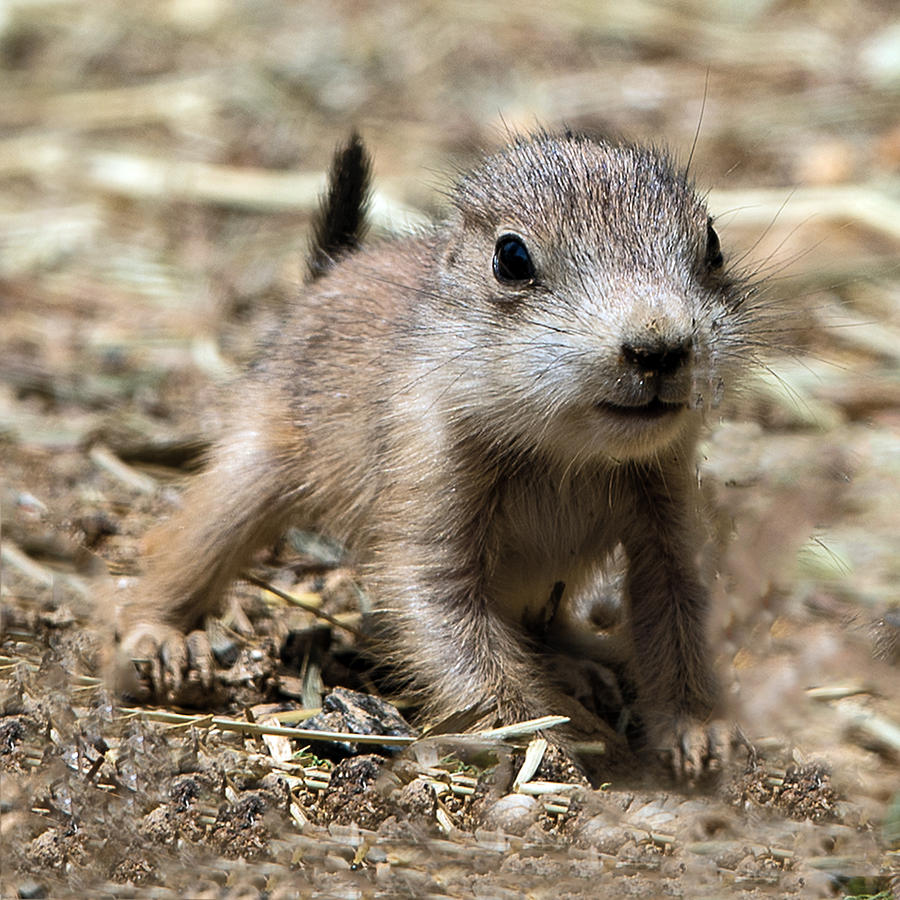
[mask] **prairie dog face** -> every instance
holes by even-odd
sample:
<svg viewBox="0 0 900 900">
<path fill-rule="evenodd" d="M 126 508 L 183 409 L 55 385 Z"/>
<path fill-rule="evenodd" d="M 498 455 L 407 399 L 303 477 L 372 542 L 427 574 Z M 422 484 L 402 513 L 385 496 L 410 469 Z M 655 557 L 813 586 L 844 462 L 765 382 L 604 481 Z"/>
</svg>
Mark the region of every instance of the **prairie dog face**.
<svg viewBox="0 0 900 900">
<path fill-rule="evenodd" d="M 746 287 L 726 274 L 719 242 L 703 201 L 663 154 L 643 148 L 607 145 L 580 137 L 540 136 L 520 141 L 487 161 L 461 182 L 439 269 L 448 357 L 435 384 L 460 417 L 482 418 L 514 445 L 536 447 L 569 464 L 602 456 L 617 460 L 648 458 L 679 438 L 719 396 L 746 353 Z"/>
</svg>

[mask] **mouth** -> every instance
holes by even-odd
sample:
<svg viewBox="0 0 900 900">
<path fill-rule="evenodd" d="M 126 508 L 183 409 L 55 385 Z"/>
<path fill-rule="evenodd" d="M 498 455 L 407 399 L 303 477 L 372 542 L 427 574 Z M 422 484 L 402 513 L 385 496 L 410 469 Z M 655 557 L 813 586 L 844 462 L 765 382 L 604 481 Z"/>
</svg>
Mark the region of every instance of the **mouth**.
<svg viewBox="0 0 900 900">
<path fill-rule="evenodd" d="M 622 420 L 652 421 L 676 415 L 687 408 L 687 403 L 671 403 L 663 401 L 657 397 L 644 404 L 629 406 L 624 406 L 602 401 L 597 404 L 597 408 Z"/>
</svg>

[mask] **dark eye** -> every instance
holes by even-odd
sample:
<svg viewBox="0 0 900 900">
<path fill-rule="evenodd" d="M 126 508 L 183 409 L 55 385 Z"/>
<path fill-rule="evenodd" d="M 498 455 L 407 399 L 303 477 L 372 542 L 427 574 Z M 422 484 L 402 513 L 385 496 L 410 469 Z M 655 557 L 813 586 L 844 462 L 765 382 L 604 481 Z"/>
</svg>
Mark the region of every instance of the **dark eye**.
<svg viewBox="0 0 900 900">
<path fill-rule="evenodd" d="M 705 259 L 707 267 L 711 269 L 717 269 L 722 267 L 724 260 L 718 235 L 714 229 L 711 222 L 708 222 L 707 227 L 706 254 Z"/>
<path fill-rule="evenodd" d="M 536 274 L 534 265 L 527 249 L 521 238 L 513 234 L 504 234 L 497 240 L 493 258 L 493 272 L 497 280 L 504 284 L 513 284 L 533 281 Z"/>
</svg>

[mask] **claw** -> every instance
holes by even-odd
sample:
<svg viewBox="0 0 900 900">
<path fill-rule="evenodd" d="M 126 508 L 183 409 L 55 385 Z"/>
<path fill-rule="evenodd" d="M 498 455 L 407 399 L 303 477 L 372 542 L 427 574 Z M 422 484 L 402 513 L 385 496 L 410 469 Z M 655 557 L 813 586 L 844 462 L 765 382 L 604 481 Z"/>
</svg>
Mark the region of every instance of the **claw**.
<svg viewBox="0 0 900 900">
<path fill-rule="evenodd" d="M 179 633 L 172 634 L 167 632 L 160 644 L 156 658 L 159 664 L 158 670 L 154 670 L 154 687 L 158 696 L 174 701 L 180 692 L 188 666 L 188 653 L 185 643 L 185 636 Z"/>
<path fill-rule="evenodd" d="M 201 687 L 206 690 L 211 689 L 213 682 L 213 653 L 209 638 L 205 631 L 195 630 L 189 634 L 185 640 L 185 647 L 187 651 L 187 665 L 190 672 L 195 673 Z"/>
<path fill-rule="evenodd" d="M 207 697 L 213 685 L 213 657 L 209 641 L 204 631 L 195 631 L 186 636 L 175 628 L 157 623 L 140 623 L 129 630 L 119 645 L 116 673 L 118 691 L 141 702 L 155 699 L 164 702 L 193 705 Z"/>
<path fill-rule="evenodd" d="M 678 779 L 689 784 L 719 772 L 729 760 L 735 739 L 735 728 L 727 722 L 719 719 L 703 722 L 692 719 L 679 719 L 662 733 L 656 745 L 664 762 Z"/>
</svg>

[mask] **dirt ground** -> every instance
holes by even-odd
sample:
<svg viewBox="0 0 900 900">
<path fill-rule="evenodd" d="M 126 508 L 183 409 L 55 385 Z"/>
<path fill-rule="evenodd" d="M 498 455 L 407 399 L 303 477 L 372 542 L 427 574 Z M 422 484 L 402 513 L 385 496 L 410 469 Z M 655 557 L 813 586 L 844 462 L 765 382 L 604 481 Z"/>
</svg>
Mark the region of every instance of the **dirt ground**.
<svg viewBox="0 0 900 900">
<path fill-rule="evenodd" d="M 900 897 L 900 21 L 894 2 L 584 2 L 495 4 L 253 0 L 15 0 L 0 6 L 0 489 L 2 548 L 0 643 L 0 896 L 5 897 L 744 897 Z M 356 644 L 366 601 L 328 543 L 295 533 L 257 560 L 256 574 L 306 605 L 245 581 L 229 614 L 207 626 L 217 659 L 216 690 L 186 710 L 124 705 L 104 686 L 103 667 L 112 639 L 112 595 L 141 574 L 141 536 L 172 509 L 217 424 L 217 399 L 299 287 L 310 211 L 333 147 L 355 126 L 375 153 L 375 233 L 403 230 L 439 209 L 453 173 L 512 131 L 539 124 L 612 132 L 669 146 L 706 188 L 728 258 L 768 276 L 784 322 L 767 362 L 725 406 L 703 446 L 702 476 L 709 497 L 717 662 L 737 721 L 752 746 L 704 790 L 678 789 L 635 768 L 593 791 L 564 761 L 547 760 L 537 773 L 520 772 L 527 737 L 435 738 L 408 745 L 406 725 L 375 700 L 381 675 Z M 311 741 L 304 727 L 326 698 L 325 728 L 371 730 L 389 724 L 395 745 Z"/>
</svg>

